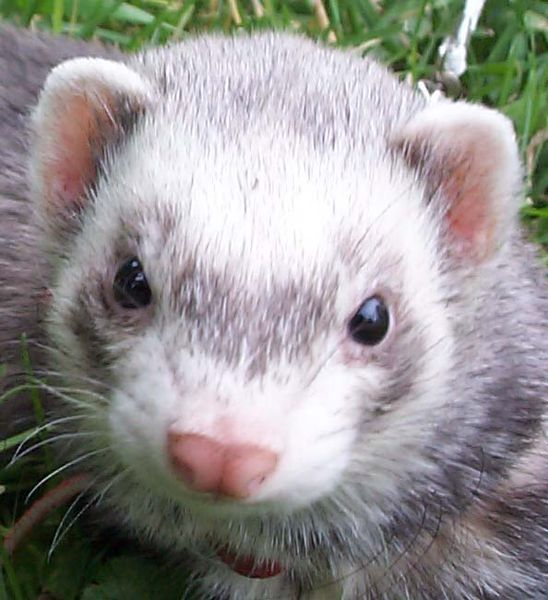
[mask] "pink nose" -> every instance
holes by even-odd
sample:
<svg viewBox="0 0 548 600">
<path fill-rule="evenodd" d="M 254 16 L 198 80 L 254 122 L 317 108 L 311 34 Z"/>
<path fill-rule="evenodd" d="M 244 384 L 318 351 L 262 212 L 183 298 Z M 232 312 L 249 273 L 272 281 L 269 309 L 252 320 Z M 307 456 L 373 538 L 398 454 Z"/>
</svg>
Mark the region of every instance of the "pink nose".
<svg viewBox="0 0 548 600">
<path fill-rule="evenodd" d="M 175 472 L 193 491 L 214 493 L 238 499 L 244 499 L 253 495 L 274 471 L 278 460 L 277 454 L 267 449 L 252 445 L 226 445 L 206 436 L 195 434 L 169 431 L 167 438 L 167 454 Z"/>
</svg>

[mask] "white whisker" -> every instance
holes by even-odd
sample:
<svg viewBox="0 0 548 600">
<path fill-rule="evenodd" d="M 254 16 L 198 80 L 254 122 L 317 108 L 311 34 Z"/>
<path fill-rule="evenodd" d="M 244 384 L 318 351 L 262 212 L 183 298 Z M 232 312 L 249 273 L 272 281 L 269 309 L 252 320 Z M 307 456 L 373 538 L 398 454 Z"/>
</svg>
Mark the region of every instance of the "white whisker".
<svg viewBox="0 0 548 600">
<path fill-rule="evenodd" d="M 36 491 L 48 481 L 54 477 L 61 472 L 92 457 L 97 455 L 108 451 L 108 448 L 102 448 L 100 449 L 96 449 L 76 458 L 69 462 L 61 466 L 43 478 L 32 488 L 28 494 L 25 499 L 25 503 L 27 503 Z"/>
<path fill-rule="evenodd" d="M 87 489 L 83 490 L 71 504 L 65 513 L 57 528 L 48 553 L 48 560 L 69 531 L 80 517 L 94 504 L 100 504 L 105 494 L 127 474 L 121 471 L 101 490 L 94 494 L 88 502 L 84 506 L 69 522 L 63 530 L 63 527 L 72 511 L 81 499 L 93 486 L 97 479 L 93 480 L 90 484 Z"/>
<path fill-rule="evenodd" d="M 55 442 L 61 439 L 70 439 L 84 437 L 96 436 L 98 433 L 91 431 L 87 431 L 83 432 L 70 432 L 59 434 L 55 436 L 46 438 L 24 450 L 23 452 L 15 453 L 8 465 L 8 467 L 20 460 L 25 456 L 44 446 Z"/>
<path fill-rule="evenodd" d="M 55 549 L 75 522 L 92 503 L 93 499 L 87 504 L 86 504 L 82 510 L 78 512 L 75 518 L 71 520 L 67 527 L 63 530 L 64 525 L 72 511 L 81 499 L 87 492 L 89 487 L 81 491 L 76 497 L 65 512 L 58 526 L 57 527 L 47 555 L 47 560 L 49 561 Z"/>
<path fill-rule="evenodd" d="M 31 439 L 40 433 L 46 430 L 50 429 L 54 429 L 56 425 L 80 419 L 83 418 L 79 415 L 75 415 L 71 416 L 63 417 L 55 419 L 33 429 L 22 441 L 18 446 L 8 466 L 11 466 L 17 459 L 19 453 L 26 443 Z"/>
</svg>

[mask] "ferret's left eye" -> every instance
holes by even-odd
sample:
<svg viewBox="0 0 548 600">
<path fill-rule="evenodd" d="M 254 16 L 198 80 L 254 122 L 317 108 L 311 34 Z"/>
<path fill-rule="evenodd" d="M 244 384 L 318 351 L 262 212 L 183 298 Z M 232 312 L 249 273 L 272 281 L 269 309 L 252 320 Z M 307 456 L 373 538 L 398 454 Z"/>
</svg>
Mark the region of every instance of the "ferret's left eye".
<svg viewBox="0 0 548 600">
<path fill-rule="evenodd" d="M 381 342 L 387 334 L 390 322 L 389 312 L 383 299 L 378 296 L 372 296 L 364 301 L 360 308 L 351 319 L 348 325 L 348 330 L 353 340 L 363 345 L 372 346 Z"/>
<path fill-rule="evenodd" d="M 152 299 L 152 294 L 141 264 L 138 258 L 134 257 L 125 262 L 118 270 L 115 276 L 113 284 L 114 300 L 122 307 L 128 309 L 136 309 L 149 305 Z"/>
</svg>

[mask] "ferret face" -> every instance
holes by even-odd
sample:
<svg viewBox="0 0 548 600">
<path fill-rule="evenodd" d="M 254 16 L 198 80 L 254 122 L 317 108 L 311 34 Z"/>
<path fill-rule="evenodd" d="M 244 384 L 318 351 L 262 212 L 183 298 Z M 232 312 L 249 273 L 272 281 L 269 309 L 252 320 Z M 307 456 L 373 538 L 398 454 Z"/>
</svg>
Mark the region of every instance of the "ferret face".
<svg viewBox="0 0 548 600">
<path fill-rule="evenodd" d="M 239 549 L 270 557 L 281 551 L 279 530 L 267 525 L 314 522 L 314 532 L 344 525 L 346 533 L 362 522 L 374 532 L 406 495 L 433 481 L 445 458 L 436 445 L 436 433 L 462 410 L 470 410 L 452 390 L 455 330 L 465 326 L 466 315 L 456 314 L 452 300 L 456 281 L 466 281 L 458 293 L 469 294 L 481 265 L 499 247 L 513 211 L 503 209 L 520 174 L 513 135 L 505 119 L 486 109 L 447 103 L 429 107 L 380 68 L 287 37 L 267 36 L 229 41 L 215 39 L 186 46 L 190 61 L 173 49 L 146 56 L 132 68 L 103 61 L 73 60 L 51 74 L 34 117 L 32 184 L 56 263 L 49 328 L 59 370 L 74 388 L 82 417 L 80 428 L 95 434 L 82 453 L 82 463 L 92 470 L 103 495 L 137 528 L 181 548 L 212 536 Z M 303 54 L 303 85 L 291 77 L 284 56 L 296 49 Z M 456 270 L 474 275 L 470 279 L 455 280 Z"/>
<path fill-rule="evenodd" d="M 69 258 L 62 266 L 54 293 L 51 333 L 66 350 L 64 369 L 78 377 L 90 372 L 109 385 L 105 400 L 93 407 L 103 425 L 110 452 L 106 454 L 139 483 L 181 503 L 205 495 L 212 510 L 224 502 L 242 513 L 265 503 L 269 510 L 290 511 L 327 497 L 383 497 L 387 488 L 398 487 L 411 464 L 420 464 L 430 425 L 423 423 L 427 410 L 443 411 L 445 374 L 450 356 L 450 338 L 430 225 L 424 215 L 421 191 L 410 177 L 396 177 L 386 163 L 371 164 L 357 177 L 357 163 L 341 161 L 337 152 L 321 153 L 304 142 L 284 143 L 274 129 L 251 133 L 233 143 L 206 146 L 182 126 L 157 136 L 159 121 L 152 116 L 112 164 L 97 188 L 93 211 L 87 217 Z M 268 164 L 270 155 L 285 157 L 275 165 Z M 153 157 L 164 157 L 161 170 Z M 406 221 L 393 218 L 405 210 Z"/>
</svg>

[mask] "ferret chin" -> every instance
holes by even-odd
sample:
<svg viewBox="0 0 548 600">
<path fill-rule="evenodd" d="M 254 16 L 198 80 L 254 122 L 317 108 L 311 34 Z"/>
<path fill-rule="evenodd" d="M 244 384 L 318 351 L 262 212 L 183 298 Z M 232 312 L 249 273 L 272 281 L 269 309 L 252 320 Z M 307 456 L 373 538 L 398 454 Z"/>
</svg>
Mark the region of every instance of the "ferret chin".
<svg viewBox="0 0 548 600">
<path fill-rule="evenodd" d="M 65 449 L 76 470 L 88 473 L 98 507 L 139 538 L 170 555 L 189 557 L 203 598 L 340 600 L 541 599 L 548 588 L 546 277 L 535 266 L 534 251 L 521 239 L 517 209 L 522 201 L 522 172 L 512 125 L 504 115 L 464 102 L 428 101 L 377 63 L 276 32 L 226 38 L 208 35 L 130 57 L 110 56 L 108 49 L 89 48 L 96 57 L 71 58 L 52 69 L 38 94 L 47 67 L 62 58 L 88 54 L 88 46 L 0 28 L 0 78 L 17 38 L 21 68 L 0 97 L 1 114 L 13 114 L 18 88 L 29 90 L 25 98 L 37 102 L 30 119 L 29 145 L 10 146 L 16 137 L 24 139 L 20 120 L 4 119 L 0 125 L 0 344 L 15 348 L 23 331 L 28 334 L 38 372 L 55 373 L 47 378 L 56 401 L 52 419 L 63 417 L 60 429 L 85 434 Z M 17 351 L 7 356 L 10 385 L 17 381 Z"/>
</svg>

